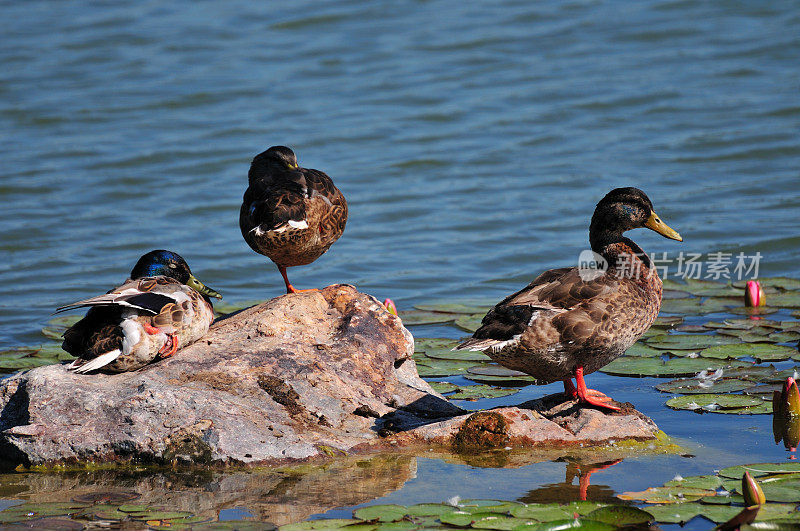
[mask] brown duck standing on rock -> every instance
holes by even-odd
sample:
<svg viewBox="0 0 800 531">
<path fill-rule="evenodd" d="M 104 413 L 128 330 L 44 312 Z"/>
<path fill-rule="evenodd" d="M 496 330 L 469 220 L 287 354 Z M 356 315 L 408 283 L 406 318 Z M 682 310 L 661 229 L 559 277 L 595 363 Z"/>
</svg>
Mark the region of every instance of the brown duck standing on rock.
<svg viewBox="0 0 800 531">
<path fill-rule="evenodd" d="M 241 231 L 245 240 L 253 250 L 268 257 L 277 265 L 286 285 L 287 293 L 299 292 L 289 282 L 286 271 L 287 267 L 309 264 L 325 253 L 344 231 L 348 213 L 346 200 L 327 175 L 321 171 L 299 167 L 295 154 L 290 148 L 283 146 L 273 146 L 256 156 L 252 161 L 248 176 L 249 185 L 244 195 L 239 221 Z"/>
<path fill-rule="evenodd" d="M 638 245 L 622 235 L 627 230 L 646 227 L 668 238 L 681 241 L 681 236 L 663 222 L 653 210 L 652 202 L 640 189 L 630 187 L 611 190 L 597 205 L 592 218 L 589 233 L 591 249 L 605 260 L 606 267 L 597 269 L 561 268 L 544 272 L 525 288 L 509 296 L 489 311 L 472 337 L 457 346 L 456 350 L 482 351 L 503 366 L 524 372 L 543 382 L 563 381 L 566 394 L 582 403 L 619 411 L 608 396 L 586 387 L 584 376 L 601 368 L 625 352 L 651 325 L 659 312 L 662 295 L 662 283 L 650 259 Z M 578 388 L 571 383 L 574 376 Z"/>
</svg>

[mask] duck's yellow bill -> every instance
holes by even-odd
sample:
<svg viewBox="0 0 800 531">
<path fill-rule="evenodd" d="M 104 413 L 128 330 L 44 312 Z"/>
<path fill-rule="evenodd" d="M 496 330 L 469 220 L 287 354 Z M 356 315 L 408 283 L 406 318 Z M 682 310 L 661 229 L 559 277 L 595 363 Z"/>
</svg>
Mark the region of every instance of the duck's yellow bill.
<svg viewBox="0 0 800 531">
<path fill-rule="evenodd" d="M 653 211 L 644 226 L 658 233 L 667 238 L 679 241 L 683 241 L 681 235 L 676 231 L 664 223 L 654 211 Z"/>
<path fill-rule="evenodd" d="M 189 279 L 185 284 L 198 292 L 209 297 L 214 297 L 222 300 L 222 295 L 210 288 L 205 285 L 197 279 L 194 275 L 190 275 Z"/>
</svg>

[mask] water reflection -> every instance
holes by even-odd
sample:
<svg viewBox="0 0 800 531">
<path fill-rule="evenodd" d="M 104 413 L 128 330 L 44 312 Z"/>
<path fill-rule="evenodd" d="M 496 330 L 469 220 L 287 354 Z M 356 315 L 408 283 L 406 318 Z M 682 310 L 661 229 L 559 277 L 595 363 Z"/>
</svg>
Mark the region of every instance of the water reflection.
<svg viewBox="0 0 800 531">
<path fill-rule="evenodd" d="M 590 485 L 590 479 L 593 473 L 610 467 L 622 462 L 622 458 L 603 462 L 585 462 L 573 460 L 566 460 L 565 480 L 561 483 L 546 484 L 539 488 L 530 491 L 524 496 L 518 500 L 525 503 L 562 503 L 575 500 L 602 502 L 618 502 L 613 489 L 606 485 Z M 574 484 L 577 477 L 578 483 Z"/>
<path fill-rule="evenodd" d="M 137 495 L 134 503 L 187 511 L 217 521 L 220 512 L 234 510 L 251 514 L 258 521 L 267 521 L 279 525 L 303 520 L 313 514 L 324 512 L 335 507 L 357 505 L 398 490 L 417 473 L 416 458 L 411 456 L 385 456 L 344 460 L 322 465 L 308 465 L 291 468 L 254 471 L 171 470 L 83 471 L 60 473 L 23 473 L 0 475 L 0 497 L 13 497 L 35 503 L 66 501 L 104 491 L 133 493 Z"/>
</svg>

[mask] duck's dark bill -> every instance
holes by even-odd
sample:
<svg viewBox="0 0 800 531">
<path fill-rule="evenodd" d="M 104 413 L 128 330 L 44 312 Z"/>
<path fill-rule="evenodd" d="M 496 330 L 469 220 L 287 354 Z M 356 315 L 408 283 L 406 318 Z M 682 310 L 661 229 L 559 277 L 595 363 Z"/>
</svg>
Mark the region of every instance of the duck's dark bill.
<svg viewBox="0 0 800 531">
<path fill-rule="evenodd" d="M 210 288 L 205 285 L 197 279 L 194 275 L 190 275 L 189 279 L 186 284 L 190 287 L 194 289 L 198 292 L 209 297 L 214 297 L 222 300 L 222 295 Z"/>
<path fill-rule="evenodd" d="M 644 226 L 660 234 L 665 237 L 682 242 L 682 238 L 679 233 L 664 223 L 654 211 L 653 211 Z"/>
</svg>

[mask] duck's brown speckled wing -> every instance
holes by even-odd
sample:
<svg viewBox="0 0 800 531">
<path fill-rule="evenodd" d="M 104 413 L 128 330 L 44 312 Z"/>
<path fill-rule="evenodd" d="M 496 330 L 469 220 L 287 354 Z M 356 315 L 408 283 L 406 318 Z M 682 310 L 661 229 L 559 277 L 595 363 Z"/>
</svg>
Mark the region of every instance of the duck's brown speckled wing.
<svg viewBox="0 0 800 531">
<path fill-rule="evenodd" d="M 305 176 L 309 192 L 309 198 L 320 207 L 319 221 L 320 239 L 323 245 L 329 246 L 340 237 L 345 228 L 348 215 L 348 209 L 346 201 L 343 195 L 333 183 L 329 176 L 319 170 L 302 168 L 301 169 Z"/>
<path fill-rule="evenodd" d="M 255 160 L 250 169 L 249 185 L 244 195 L 243 202 L 240 213 L 240 226 L 243 233 L 253 231 L 257 226 L 260 232 L 272 231 L 286 226 L 291 221 L 299 224 L 306 219 L 306 206 L 305 202 L 308 192 L 308 187 L 304 173 L 299 170 L 287 170 L 279 172 L 265 172 L 257 167 Z"/>
<path fill-rule="evenodd" d="M 525 288 L 503 300 L 487 314 L 472 338 L 459 345 L 459 349 L 484 350 L 503 365 L 517 368 L 544 380 L 566 379 L 578 364 L 584 367 L 587 373 L 597 370 L 618 355 L 651 324 L 638 322 L 647 301 L 637 284 L 611 274 L 605 274 L 584 282 L 576 268 L 563 268 L 544 272 Z"/>
</svg>

